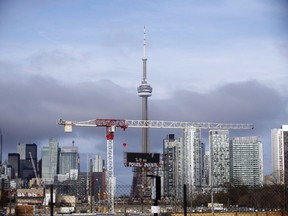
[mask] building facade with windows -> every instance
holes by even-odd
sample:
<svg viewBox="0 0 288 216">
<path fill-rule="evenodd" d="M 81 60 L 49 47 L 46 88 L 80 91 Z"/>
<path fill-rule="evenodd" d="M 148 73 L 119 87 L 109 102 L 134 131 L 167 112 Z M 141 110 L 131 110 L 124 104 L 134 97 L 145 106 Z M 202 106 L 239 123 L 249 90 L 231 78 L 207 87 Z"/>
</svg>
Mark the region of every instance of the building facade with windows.
<svg viewBox="0 0 288 216">
<path fill-rule="evenodd" d="M 36 172 L 38 175 L 38 167 L 37 150 L 37 146 L 35 143 L 29 144 L 20 144 L 20 142 L 17 146 L 17 154 L 19 155 L 19 159 L 20 163 L 19 168 L 16 172 L 17 172 L 17 178 L 22 178 L 20 179 L 24 180 L 24 187 L 28 187 L 28 182 L 33 178 L 35 178 L 35 173 Z M 34 173 L 34 169 L 32 163 L 32 159 L 33 161 L 35 166 L 35 172 Z M 13 167 L 15 165 L 14 163 Z M 30 155 L 31 153 L 31 157 Z"/>
<path fill-rule="evenodd" d="M 79 173 L 79 158 L 78 147 L 74 146 L 63 146 L 60 151 L 60 155 L 59 162 L 60 160 L 59 167 L 59 174 L 68 174 L 71 178 L 71 173 L 75 172 L 75 170 L 78 170 Z"/>
<path fill-rule="evenodd" d="M 218 188 L 219 187 L 224 187 L 228 184 L 230 183 L 230 165 L 229 144 L 229 131 L 227 130 L 210 130 L 209 133 L 209 149 L 210 157 L 209 164 L 210 162 L 209 169 L 210 167 L 209 176 L 209 183 L 210 187 Z"/>
<path fill-rule="evenodd" d="M 168 134 L 166 138 L 166 139 L 163 140 L 163 172 L 163 190 L 162 190 L 164 195 L 169 197 L 171 196 L 181 198 L 182 196 L 183 175 L 183 171 L 182 166 L 183 168 L 182 151 L 182 139 L 180 138 L 175 138 L 175 134 Z"/>
<path fill-rule="evenodd" d="M 196 188 L 198 188 L 202 186 L 202 182 L 204 166 L 204 153 L 203 144 L 201 141 L 201 130 L 198 128 L 192 127 L 188 127 L 183 130 L 183 145 L 181 151 L 182 149 L 183 163 L 183 184 L 186 184 L 188 187 L 188 192 L 192 194 L 194 193 Z"/>
<path fill-rule="evenodd" d="M 20 166 L 20 155 L 17 153 L 8 153 L 8 164 L 11 165 L 12 169 L 11 171 L 11 175 L 10 177 L 11 179 L 15 179 L 19 178 Z"/>
<path fill-rule="evenodd" d="M 271 130 L 271 142 L 272 162 L 272 182 L 276 184 L 283 184 L 288 183 L 288 125 L 282 125 L 281 128 L 275 128 Z"/>
<path fill-rule="evenodd" d="M 42 174 L 42 181 L 46 184 L 53 184 L 54 182 L 54 178 L 59 172 L 59 145 L 58 141 L 54 138 L 50 138 L 49 141 L 49 145 L 47 146 L 43 146 L 42 149 Z"/>
<path fill-rule="evenodd" d="M 101 156 L 102 155 L 97 154 L 94 159 L 93 162 L 94 166 L 93 164 L 93 172 L 103 172 L 104 161 Z"/>
<path fill-rule="evenodd" d="M 247 137 L 237 137 L 233 138 L 230 142 L 230 176 L 231 184 L 236 186 L 241 185 L 245 185 L 251 187 L 258 187 L 263 185 L 264 176 L 263 171 L 263 147 L 262 143 L 258 137 L 254 136 Z"/>
</svg>

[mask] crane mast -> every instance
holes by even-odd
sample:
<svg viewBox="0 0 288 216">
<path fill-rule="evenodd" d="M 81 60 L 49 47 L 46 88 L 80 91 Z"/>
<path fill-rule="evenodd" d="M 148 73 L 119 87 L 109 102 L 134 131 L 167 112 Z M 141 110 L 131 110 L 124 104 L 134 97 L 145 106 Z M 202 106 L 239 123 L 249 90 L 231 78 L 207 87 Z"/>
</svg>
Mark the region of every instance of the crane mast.
<svg viewBox="0 0 288 216">
<path fill-rule="evenodd" d="M 107 152 L 107 168 L 106 189 L 106 195 L 108 206 L 108 208 L 109 212 L 114 213 L 114 197 L 115 193 L 116 179 L 114 176 L 114 160 L 113 147 L 114 131 L 115 133 L 117 127 L 121 127 L 124 131 L 127 128 L 125 124 L 125 120 L 115 119 L 102 119 L 90 120 L 81 122 L 73 121 L 66 121 L 61 119 L 57 121 L 59 125 L 64 125 L 64 131 L 67 132 L 72 132 L 72 126 L 85 126 L 89 127 L 93 126 L 102 127 L 106 127 Z"/>
<path fill-rule="evenodd" d="M 107 186 L 106 190 L 108 205 L 108 209 L 110 213 L 114 213 L 114 200 L 116 180 L 114 176 L 114 166 L 113 145 L 114 133 L 117 127 L 122 128 L 124 131 L 127 128 L 169 128 L 182 129 L 189 128 L 193 127 L 201 129 L 227 130 L 232 129 L 253 129 L 255 125 L 251 124 L 245 124 L 223 123 L 199 122 L 186 122 L 174 121 L 152 120 L 134 120 L 112 119 L 95 119 L 84 121 L 67 121 L 60 118 L 57 123 L 64 126 L 64 132 L 72 132 L 72 128 L 75 126 L 84 127 L 106 127 L 107 151 Z"/>
</svg>

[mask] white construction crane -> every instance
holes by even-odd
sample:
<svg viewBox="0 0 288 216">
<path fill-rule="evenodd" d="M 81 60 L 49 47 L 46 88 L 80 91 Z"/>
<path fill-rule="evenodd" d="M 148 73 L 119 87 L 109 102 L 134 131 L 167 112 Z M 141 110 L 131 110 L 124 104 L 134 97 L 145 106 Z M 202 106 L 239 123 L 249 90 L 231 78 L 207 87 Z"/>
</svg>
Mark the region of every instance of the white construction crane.
<svg viewBox="0 0 288 216">
<path fill-rule="evenodd" d="M 187 128 L 192 127 L 203 129 L 225 130 L 226 129 L 252 129 L 254 128 L 253 124 L 244 124 L 222 123 L 198 122 L 185 122 L 173 121 L 151 120 L 134 120 L 112 119 L 96 119 L 84 121 L 68 121 L 61 119 L 56 123 L 64 126 L 64 132 L 72 132 L 72 126 L 91 127 L 106 127 L 107 151 L 107 170 L 108 174 L 107 183 L 107 192 L 108 208 L 110 212 L 114 213 L 114 204 L 115 184 L 114 169 L 113 146 L 113 142 L 114 134 L 116 127 L 120 127 L 124 130 L 127 128 L 168 128 L 183 129 Z"/>
<path fill-rule="evenodd" d="M 34 173 L 37 183 L 38 186 L 42 185 L 41 184 L 40 180 L 38 176 L 36 168 L 33 157 L 31 152 L 29 152 L 30 157 L 33 169 Z"/>
</svg>

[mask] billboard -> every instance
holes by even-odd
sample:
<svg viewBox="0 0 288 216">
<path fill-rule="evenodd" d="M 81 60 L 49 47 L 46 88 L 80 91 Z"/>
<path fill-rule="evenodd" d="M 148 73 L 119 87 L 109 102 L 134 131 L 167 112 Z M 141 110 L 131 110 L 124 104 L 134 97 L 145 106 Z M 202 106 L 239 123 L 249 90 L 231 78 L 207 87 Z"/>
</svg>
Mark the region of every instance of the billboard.
<svg viewBox="0 0 288 216">
<path fill-rule="evenodd" d="M 159 167 L 160 158 L 160 154 L 158 153 L 147 153 L 129 152 L 124 152 L 124 165 L 127 167 Z"/>
</svg>

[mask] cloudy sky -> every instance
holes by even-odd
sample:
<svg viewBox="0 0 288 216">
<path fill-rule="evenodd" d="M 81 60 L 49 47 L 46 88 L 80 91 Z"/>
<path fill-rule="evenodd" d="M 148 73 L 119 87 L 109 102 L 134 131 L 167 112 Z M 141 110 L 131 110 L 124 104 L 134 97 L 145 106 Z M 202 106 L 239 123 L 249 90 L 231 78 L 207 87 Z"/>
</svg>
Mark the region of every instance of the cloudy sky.
<svg viewBox="0 0 288 216">
<path fill-rule="evenodd" d="M 141 119 L 141 100 L 137 95 L 137 87 L 142 80 L 143 29 L 146 25 L 148 69 L 148 80 L 153 88 L 153 94 L 149 101 L 149 119 L 166 120 L 237 123 L 253 123 L 256 129 L 247 131 L 231 131 L 231 136 L 259 136 L 264 145 L 265 174 L 271 171 L 270 130 L 288 123 L 288 88 L 287 84 L 288 76 L 288 30 L 287 26 L 288 14 L 287 1 L 249 0 L 236 1 L 228 0 L 181 0 L 177 1 L 151 0 L 136 1 L 130 0 L 46 0 L 42 1 L 36 0 L 2 0 L 0 5 L 0 126 L 3 136 L 3 159 L 7 158 L 7 152 L 16 152 L 17 143 L 37 143 L 39 149 L 48 143 L 49 137 L 57 138 L 61 146 L 71 145 L 73 139 L 83 157 L 89 158 L 98 153 L 106 158 L 105 128 L 74 128 L 73 133 L 65 134 L 62 127 L 56 124 L 57 119 L 74 120 L 87 120 L 97 118 Z M 141 151 L 141 129 L 129 129 L 125 132 L 117 131 L 115 138 L 115 152 L 116 176 L 120 181 L 131 174 L 131 170 L 123 165 L 123 151 Z M 161 130 L 151 129 L 151 152 L 161 152 L 163 138 L 169 133 L 182 134 L 177 130 Z M 203 131 L 203 140 L 207 143 L 207 132 Z M 122 142 L 128 143 L 124 149 Z"/>
</svg>

